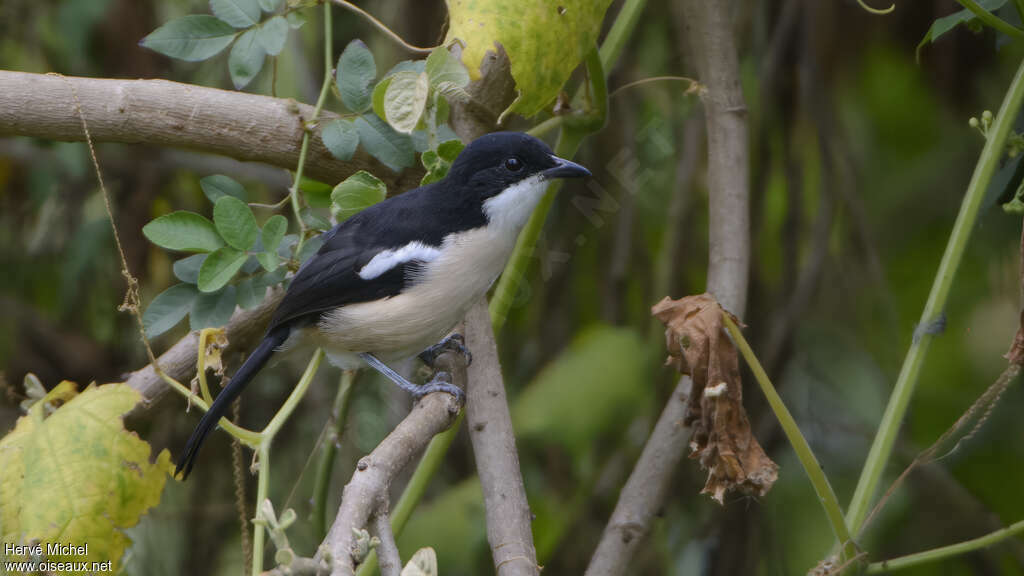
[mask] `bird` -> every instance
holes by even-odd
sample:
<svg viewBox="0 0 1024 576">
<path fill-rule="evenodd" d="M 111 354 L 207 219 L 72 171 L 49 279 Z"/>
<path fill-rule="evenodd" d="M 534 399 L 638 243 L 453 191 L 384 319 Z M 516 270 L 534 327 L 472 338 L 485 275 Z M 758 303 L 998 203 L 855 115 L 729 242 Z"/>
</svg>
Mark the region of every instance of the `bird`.
<svg viewBox="0 0 1024 576">
<path fill-rule="evenodd" d="M 424 385 L 412 384 L 388 365 L 418 356 L 429 364 L 444 350 L 460 351 L 471 361 L 460 334 L 449 334 L 475 301 L 483 297 L 504 269 L 524 226 L 553 179 L 591 176 L 585 167 L 555 155 L 546 143 L 523 132 L 494 132 L 475 139 L 460 152 L 443 179 L 391 197 L 365 209 L 323 233 L 321 248 L 297 270 L 271 319 L 264 336 L 216 398 L 191 435 L 177 463 L 175 474 L 187 479 L 207 435 L 274 353 L 287 350 L 301 342 L 311 342 L 323 349 L 330 363 L 343 369 L 373 368 L 417 398 L 439 390 L 463 399 L 463 392 L 440 372 Z"/>
</svg>

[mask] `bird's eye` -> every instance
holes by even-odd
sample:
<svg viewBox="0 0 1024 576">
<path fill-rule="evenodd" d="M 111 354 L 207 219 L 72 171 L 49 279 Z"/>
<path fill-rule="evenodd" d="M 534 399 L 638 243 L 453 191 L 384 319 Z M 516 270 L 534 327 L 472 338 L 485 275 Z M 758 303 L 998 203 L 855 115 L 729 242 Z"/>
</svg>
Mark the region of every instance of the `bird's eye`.
<svg viewBox="0 0 1024 576">
<path fill-rule="evenodd" d="M 519 171 L 523 167 L 521 160 L 518 158 L 513 156 L 506 159 L 504 165 L 506 169 L 510 171 L 515 172 Z"/>
</svg>

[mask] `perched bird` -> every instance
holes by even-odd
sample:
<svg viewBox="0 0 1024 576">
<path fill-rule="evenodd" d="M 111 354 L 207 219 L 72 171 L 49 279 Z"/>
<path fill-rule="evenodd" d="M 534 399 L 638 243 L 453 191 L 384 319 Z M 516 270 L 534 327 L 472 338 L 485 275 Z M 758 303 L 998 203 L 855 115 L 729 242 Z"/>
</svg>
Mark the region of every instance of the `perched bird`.
<svg viewBox="0 0 1024 576">
<path fill-rule="evenodd" d="M 429 363 L 444 349 L 465 350 L 458 335 L 438 343 L 465 316 L 469 307 L 489 289 L 506 265 L 520 233 L 551 179 L 591 175 L 584 167 L 554 155 L 544 142 L 523 133 L 503 132 L 486 135 L 470 143 L 458 156 L 444 179 L 385 200 L 340 223 L 323 235 L 323 246 L 298 270 L 273 316 L 265 336 L 214 401 L 191 436 L 175 470 L 189 475 L 202 443 L 230 405 L 274 353 L 304 339 L 324 349 L 331 364 L 347 369 L 368 365 L 417 397 L 439 390 L 461 397 L 462 391 L 439 374 L 424 386 L 413 385 L 387 365 L 418 355 Z"/>
</svg>

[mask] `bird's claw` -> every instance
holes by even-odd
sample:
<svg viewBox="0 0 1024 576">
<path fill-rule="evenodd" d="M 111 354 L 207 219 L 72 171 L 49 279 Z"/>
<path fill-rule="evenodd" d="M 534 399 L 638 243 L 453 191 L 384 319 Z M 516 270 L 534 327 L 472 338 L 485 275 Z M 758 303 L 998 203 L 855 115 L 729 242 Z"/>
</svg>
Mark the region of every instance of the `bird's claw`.
<svg viewBox="0 0 1024 576">
<path fill-rule="evenodd" d="M 413 394 L 417 400 L 429 394 L 436 392 L 444 392 L 454 396 L 461 406 L 465 401 L 465 392 L 459 387 L 452 383 L 452 376 L 447 372 L 441 371 L 436 373 L 430 381 L 418 387 Z"/>
<path fill-rule="evenodd" d="M 429 366 L 433 367 L 438 357 L 445 352 L 453 352 L 462 355 L 465 359 L 467 367 L 472 364 L 472 354 L 466 346 L 464 337 L 458 333 L 453 333 L 445 338 L 440 342 L 430 347 L 418 356 Z"/>
</svg>

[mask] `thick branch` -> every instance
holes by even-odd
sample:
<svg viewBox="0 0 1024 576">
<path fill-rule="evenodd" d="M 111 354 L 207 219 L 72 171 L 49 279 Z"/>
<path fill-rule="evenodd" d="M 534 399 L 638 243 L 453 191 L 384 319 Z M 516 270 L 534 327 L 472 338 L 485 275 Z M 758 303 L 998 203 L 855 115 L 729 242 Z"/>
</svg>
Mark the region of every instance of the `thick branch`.
<svg viewBox="0 0 1024 576">
<path fill-rule="evenodd" d="M 249 310 L 238 309 L 225 327 L 226 334 L 229 344 L 227 353 L 240 350 L 248 352 L 262 335 L 273 312 L 283 296 L 283 290 L 270 290 L 263 302 Z M 191 331 L 157 359 L 159 365 L 165 373 L 179 382 L 188 383 L 195 374 L 198 340 L 198 331 Z M 126 383 L 142 394 L 142 401 L 135 409 L 147 408 L 162 397 L 169 387 L 156 372 L 151 364 L 127 375 Z"/>
<path fill-rule="evenodd" d="M 360 460 L 350 482 L 345 486 L 341 506 L 332 526 L 320 550 L 330 550 L 331 575 L 353 575 L 355 568 L 351 552 L 354 541 L 353 529 L 361 529 L 365 527 L 381 501 L 388 498 L 388 492 L 391 482 L 406 465 L 426 447 L 432 437 L 446 429 L 453 423 L 460 409 L 458 402 L 447 393 L 434 393 L 425 397 L 415 405 L 410 413 L 370 454 Z"/>
<path fill-rule="evenodd" d="M 188 149 L 227 156 L 241 160 L 261 162 L 293 170 L 297 164 L 305 120 L 312 116 L 312 107 L 291 100 L 197 86 L 161 80 L 133 80 L 99 79 L 0 71 L 0 136 L 20 135 L 52 140 L 83 141 L 81 122 L 76 113 L 71 84 L 75 87 L 93 138 L 97 142 L 139 143 Z M 410 169 L 397 175 L 361 150 L 349 161 L 341 161 L 331 156 L 318 137 L 312 139 L 305 170 L 310 177 L 331 183 L 339 181 L 363 168 L 383 178 L 389 186 L 403 190 L 415 186 L 421 175 Z M 335 114 L 325 112 L 321 114 L 323 123 L 335 118 Z"/>
<path fill-rule="evenodd" d="M 466 339 L 474 355 L 474 362 L 468 367 L 467 416 L 470 435 L 484 498 L 488 539 L 497 576 L 535 576 L 539 573 L 531 528 L 531 515 L 520 470 L 513 429 L 487 304 L 482 300 L 470 310 L 466 320 Z"/>
<path fill-rule="evenodd" d="M 684 0 L 671 6 L 680 10 L 690 43 L 689 52 L 694 59 L 702 82 L 707 88 L 704 105 L 708 135 L 709 249 L 708 291 L 729 311 L 742 317 L 745 308 L 749 265 L 749 234 L 746 109 L 739 81 L 738 59 L 733 37 L 728 3 Z M 625 487 L 586 572 L 588 576 L 624 574 L 633 556 L 650 529 L 653 518 L 665 499 L 672 474 L 685 450 L 686 436 L 682 423 L 685 410 L 685 400 L 691 385 L 690 379 L 683 377 L 662 413 Z"/>
</svg>

